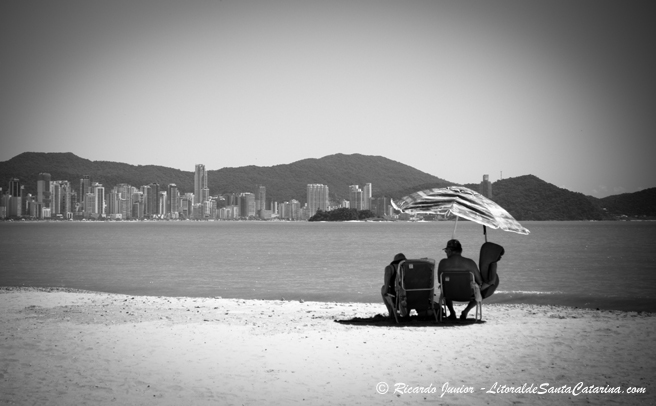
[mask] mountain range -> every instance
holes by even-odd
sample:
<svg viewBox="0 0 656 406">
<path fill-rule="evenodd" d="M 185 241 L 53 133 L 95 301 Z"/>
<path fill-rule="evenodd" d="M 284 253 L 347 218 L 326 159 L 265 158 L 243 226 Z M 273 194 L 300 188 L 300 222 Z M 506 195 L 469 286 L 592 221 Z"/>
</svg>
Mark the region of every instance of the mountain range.
<svg viewBox="0 0 656 406">
<path fill-rule="evenodd" d="M 336 154 L 317 159 L 305 159 L 292 163 L 268 167 L 248 166 L 207 171 L 210 194 L 254 192 L 258 184 L 267 187 L 267 200 L 282 202 L 295 199 L 305 203 L 307 183 L 327 184 L 332 200 L 348 199 L 349 185 L 373 184 L 373 197 L 386 196 L 396 199 L 419 190 L 455 185 L 456 183 L 431 175 L 404 164 L 379 156 Z M 560 188 L 530 174 L 496 181 L 492 185 L 493 199 L 519 220 L 597 220 L 614 218 L 623 215 L 631 217 L 656 217 L 656 187 L 638 192 L 612 196 L 601 199 Z M 126 183 L 137 187 L 156 182 L 163 186 L 175 183 L 181 193 L 193 192 L 194 172 L 153 165 L 132 165 L 123 163 L 103 161 L 92 161 L 77 156 L 72 153 L 44 153 L 26 152 L 0 163 L 0 186 L 7 187 L 11 178 L 18 178 L 25 188 L 25 192 L 35 194 L 38 174 L 42 172 L 50 173 L 53 180 L 67 180 L 77 187 L 79 179 L 84 175 L 90 175 L 92 182 L 101 182 L 107 191 L 119 183 Z M 479 184 L 465 184 L 469 189 L 478 190 Z"/>
</svg>

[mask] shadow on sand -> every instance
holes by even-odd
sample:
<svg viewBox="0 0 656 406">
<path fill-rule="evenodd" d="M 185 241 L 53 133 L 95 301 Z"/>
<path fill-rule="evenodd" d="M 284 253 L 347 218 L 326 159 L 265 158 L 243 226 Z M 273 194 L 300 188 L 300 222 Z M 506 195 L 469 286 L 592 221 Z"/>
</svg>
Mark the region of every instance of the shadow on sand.
<svg viewBox="0 0 656 406">
<path fill-rule="evenodd" d="M 484 324 L 486 321 L 478 321 L 473 318 L 469 318 L 465 320 L 451 320 L 445 319 L 437 323 L 433 317 L 424 317 L 414 316 L 399 318 L 399 323 L 397 324 L 395 320 L 379 314 L 375 316 L 367 318 L 355 317 L 351 319 L 335 320 L 335 322 L 346 325 L 363 326 L 390 327 L 460 327 L 478 324 Z"/>
</svg>

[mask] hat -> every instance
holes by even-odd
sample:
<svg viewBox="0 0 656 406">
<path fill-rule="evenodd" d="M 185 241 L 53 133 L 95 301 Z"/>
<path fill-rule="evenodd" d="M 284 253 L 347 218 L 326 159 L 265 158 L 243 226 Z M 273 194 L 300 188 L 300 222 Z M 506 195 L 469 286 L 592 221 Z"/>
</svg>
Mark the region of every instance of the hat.
<svg viewBox="0 0 656 406">
<path fill-rule="evenodd" d="M 393 260 L 394 263 L 397 263 L 406 260 L 406 258 L 404 254 L 402 253 L 398 253 L 400 254 L 396 254 Z"/>
<path fill-rule="evenodd" d="M 449 249 L 456 252 L 462 252 L 462 247 L 459 241 L 455 239 L 454 239 L 447 241 L 447 246 L 442 250 L 446 250 Z"/>
</svg>

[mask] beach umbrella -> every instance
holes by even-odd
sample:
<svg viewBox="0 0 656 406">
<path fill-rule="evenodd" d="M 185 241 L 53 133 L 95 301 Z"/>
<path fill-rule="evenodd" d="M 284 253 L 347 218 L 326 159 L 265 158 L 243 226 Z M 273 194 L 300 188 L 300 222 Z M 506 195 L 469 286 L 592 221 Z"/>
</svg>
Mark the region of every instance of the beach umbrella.
<svg viewBox="0 0 656 406">
<path fill-rule="evenodd" d="M 444 216 L 446 218 L 452 215 L 456 216 L 456 224 L 454 230 L 454 236 L 457 226 L 457 219 L 461 217 L 479 224 L 483 225 L 486 242 L 487 240 L 486 227 L 527 235 L 529 234 L 529 230 L 525 228 L 518 222 L 504 209 L 493 201 L 470 189 L 460 186 L 453 186 L 444 188 L 437 188 L 420 191 L 404 197 L 396 202 L 391 201 L 392 206 L 397 210 L 406 213 L 432 213 Z"/>
</svg>

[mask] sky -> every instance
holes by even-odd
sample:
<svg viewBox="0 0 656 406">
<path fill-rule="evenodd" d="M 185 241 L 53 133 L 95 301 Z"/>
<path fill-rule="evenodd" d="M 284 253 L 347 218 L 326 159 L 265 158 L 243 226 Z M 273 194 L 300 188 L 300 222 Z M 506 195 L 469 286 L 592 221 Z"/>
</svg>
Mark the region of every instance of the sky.
<svg viewBox="0 0 656 406">
<path fill-rule="evenodd" d="M 0 2 L 0 162 L 24 152 L 71 152 L 85 159 L 164 166 L 190 171 L 201 162 L 208 170 L 252 165 L 271 166 L 340 153 L 383 156 L 455 183 L 479 183 L 485 173 L 493 180 L 532 174 L 559 187 L 599 197 L 656 187 L 656 17 L 654 1 L 557 0 L 411 1 L 171 1 L 167 0 L 55 1 L 9 0 Z"/>
</svg>

